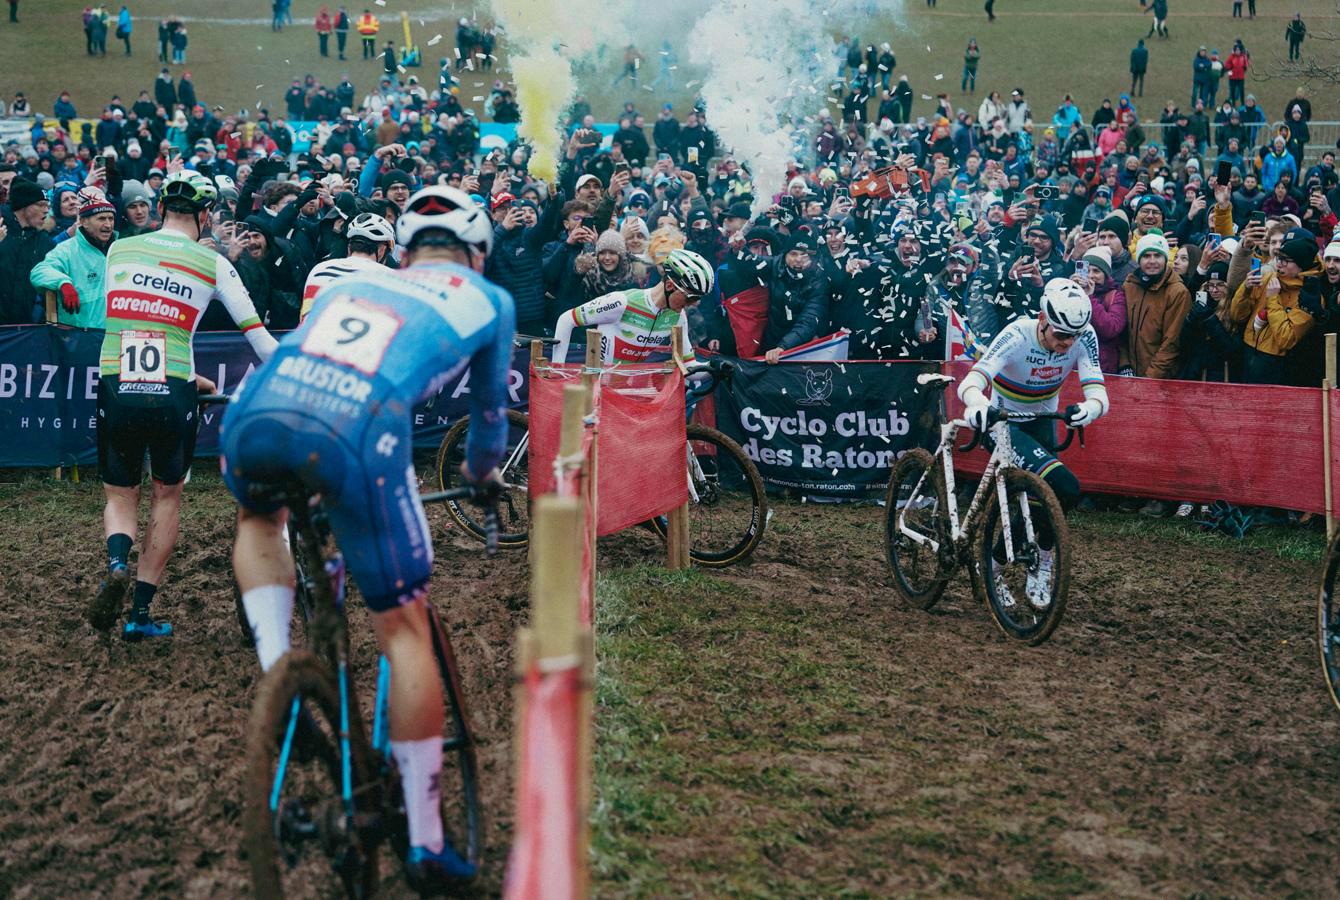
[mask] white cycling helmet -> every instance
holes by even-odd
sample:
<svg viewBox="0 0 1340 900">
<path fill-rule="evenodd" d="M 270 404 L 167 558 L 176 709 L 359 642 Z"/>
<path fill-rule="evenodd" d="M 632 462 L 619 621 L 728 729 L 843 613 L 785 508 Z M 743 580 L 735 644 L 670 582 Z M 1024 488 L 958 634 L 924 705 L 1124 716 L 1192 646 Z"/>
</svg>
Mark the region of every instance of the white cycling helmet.
<svg viewBox="0 0 1340 900">
<path fill-rule="evenodd" d="M 394 242 L 396 235 L 392 225 L 383 217 L 373 213 L 360 213 L 352 219 L 347 231 L 347 238 L 361 238 L 377 243 Z"/>
<path fill-rule="evenodd" d="M 487 256 L 492 249 L 493 225 L 487 214 L 471 200 L 469 195 L 458 189 L 444 186 L 433 186 L 422 189 L 410 197 L 396 224 L 397 242 L 406 247 L 413 247 L 416 236 L 433 231 L 442 232 L 447 240 L 463 244 Z"/>
<path fill-rule="evenodd" d="M 1089 324 L 1092 313 L 1092 304 L 1087 294 L 1079 285 L 1067 278 L 1053 278 L 1045 285 L 1041 302 L 1041 310 L 1046 315 L 1048 323 L 1058 330 L 1071 333 L 1079 333 Z"/>
<path fill-rule="evenodd" d="M 688 294 L 698 297 L 704 296 L 712 290 L 714 279 L 714 272 L 712 267 L 704 257 L 691 250 L 678 248 L 671 251 L 662 264 L 663 272 Z"/>
</svg>

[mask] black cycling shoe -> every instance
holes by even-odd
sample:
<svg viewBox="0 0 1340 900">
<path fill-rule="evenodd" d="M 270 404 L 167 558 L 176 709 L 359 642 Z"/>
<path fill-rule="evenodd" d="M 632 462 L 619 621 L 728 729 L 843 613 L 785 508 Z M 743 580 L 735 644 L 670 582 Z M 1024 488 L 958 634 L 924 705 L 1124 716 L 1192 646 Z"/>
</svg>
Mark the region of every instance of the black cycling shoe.
<svg viewBox="0 0 1340 900">
<path fill-rule="evenodd" d="M 131 582 L 131 575 L 127 566 L 123 564 L 111 567 L 108 576 L 101 584 L 98 592 L 88 606 L 86 612 L 86 618 L 90 625 L 99 631 L 106 632 L 112 629 L 120 615 L 122 604 Z"/>
</svg>

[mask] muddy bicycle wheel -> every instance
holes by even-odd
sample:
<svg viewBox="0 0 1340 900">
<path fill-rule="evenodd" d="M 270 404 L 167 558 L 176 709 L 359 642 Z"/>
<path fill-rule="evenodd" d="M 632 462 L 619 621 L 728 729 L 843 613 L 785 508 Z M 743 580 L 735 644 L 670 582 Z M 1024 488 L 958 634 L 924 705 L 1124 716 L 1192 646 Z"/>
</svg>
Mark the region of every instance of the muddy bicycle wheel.
<svg viewBox="0 0 1340 900">
<path fill-rule="evenodd" d="M 442 683 L 446 715 L 443 742 L 443 762 L 440 783 L 441 807 L 444 834 L 461 856 L 479 871 L 482 863 L 484 827 L 475 739 L 471 727 L 459 671 L 450 638 L 438 612 L 429 605 L 433 649 Z"/>
<path fill-rule="evenodd" d="M 732 565 L 750 557 L 765 534 L 768 514 L 766 494 L 761 476 L 756 467 L 737 443 L 716 429 L 691 423 L 687 428 L 690 476 L 693 489 L 690 499 L 690 557 L 693 562 L 708 568 L 720 568 Z M 668 517 L 660 516 L 651 520 L 652 528 L 664 539 L 668 533 Z"/>
<path fill-rule="evenodd" d="M 381 783 L 376 778 L 360 712 L 351 694 L 347 718 L 352 792 L 352 817 L 342 798 L 341 715 L 339 690 L 327 666 L 312 653 L 300 650 L 287 653 L 262 679 L 252 710 L 248 732 L 243 815 L 244 845 L 257 898 L 326 896 L 335 885 L 347 898 L 369 898 L 378 884 L 377 839 L 381 817 Z"/>
<path fill-rule="evenodd" d="M 1319 654 L 1324 680 L 1332 703 L 1340 710 L 1340 608 L 1337 604 L 1335 592 L 1337 575 L 1340 571 L 1340 536 L 1336 536 L 1329 545 L 1325 559 L 1318 599 L 1318 624 Z"/>
<path fill-rule="evenodd" d="M 1049 486 L 1036 474 L 1020 469 L 1009 469 L 1005 474 L 1007 505 L 1013 561 L 1007 563 L 1002 512 L 994 486 L 988 501 L 981 528 L 975 587 L 985 595 L 986 604 L 997 624 L 1007 636 L 1037 646 L 1048 639 L 1062 620 L 1068 595 L 1070 568 L 1068 527 L 1058 500 Z"/>
<path fill-rule="evenodd" d="M 517 549 L 527 546 L 530 517 L 528 486 L 528 415 L 516 410 L 508 410 L 509 436 L 500 475 L 510 488 L 498 500 L 498 543 L 500 547 Z M 437 455 L 436 470 L 440 489 L 446 490 L 463 485 L 460 467 L 465 458 L 465 444 L 470 418 L 465 416 L 455 423 L 444 436 Z M 465 531 L 480 541 L 485 540 L 482 512 L 468 502 L 448 501 L 446 505 L 450 515 Z"/>
<path fill-rule="evenodd" d="M 950 532 L 944 476 L 934 457 L 924 449 L 913 449 L 902 455 L 894 465 L 889 481 L 885 507 L 885 553 L 894 575 L 894 588 L 908 605 L 922 609 L 931 609 L 942 596 L 951 575 L 952 548 L 948 544 Z M 919 540 L 905 532 L 911 531 L 924 540 Z M 939 549 L 930 545 L 933 540 Z"/>
</svg>

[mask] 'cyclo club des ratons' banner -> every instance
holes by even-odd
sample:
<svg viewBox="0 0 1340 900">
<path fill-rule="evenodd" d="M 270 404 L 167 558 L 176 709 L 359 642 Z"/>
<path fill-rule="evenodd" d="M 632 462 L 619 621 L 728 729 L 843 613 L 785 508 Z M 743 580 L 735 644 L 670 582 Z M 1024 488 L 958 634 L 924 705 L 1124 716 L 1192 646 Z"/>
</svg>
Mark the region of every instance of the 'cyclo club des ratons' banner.
<svg viewBox="0 0 1340 900">
<path fill-rule="evenodd" d="M 939 371 L 937 362 L 841 362 L 769 364 L 741 359 L 734 377 L 716 391 L 716 426 L 740 444 L 769 484 L 816 494 L 856 496 L 885 488 L 896 458 L 905 450 L 924 445 L 934 431 L 937 389 L 917 384 L 917 375 Z"/>
</svg>

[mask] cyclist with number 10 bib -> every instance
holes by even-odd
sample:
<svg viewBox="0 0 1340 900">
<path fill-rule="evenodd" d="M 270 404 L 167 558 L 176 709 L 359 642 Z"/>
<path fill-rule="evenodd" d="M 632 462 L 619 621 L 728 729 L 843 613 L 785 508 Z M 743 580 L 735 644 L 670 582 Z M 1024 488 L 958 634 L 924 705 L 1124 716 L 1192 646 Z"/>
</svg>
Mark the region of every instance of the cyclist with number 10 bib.
<svg viewBox="0 0 1340 900">
<path fill-rule="evenodd" d="M 555 325 L 556 342 L 552 357 L 555 362 L 564 363 L 574 327 L 596 327 L 600 335 L 602 361 L 606 363 L 645 362 L 668 358 L 672 351 L 671 336 L 676 329 L 680 331 L 685 352 L 691 354 L 686 317 L 681 313 L 686 307 L 697 303 L 712 290 L 714 275 L 713 267 L 698 253 L 683 248 L 671 251 L 660 266 L 661 281 L 650 288 L 616 291 L 594 299 L 563 314 Z"/>
<path fill-rule="evenodd" d="M 321 497 L 333 531 L 372 616 L 380 647 L 390 663 L 390 744 L 403 784 L 411 844 L 405 870 L 416 887 L 441 887 L 474 876 L 474 869 L 445 841 L 439 807 L 438 780 L 442 762 L 443 697 L 435 666 L 425 599 L 434 552 L 413 469 L 411 419 L 413 407 L 469 367 L 471 409 L 463 476 L 475 484 L 489 482 L 506 446 L 506 411 L 515 317 L 512 295 L 481 277 L 494 235 L 488 216 L 457 188 L 429 187 L 412 196 L 397 223 L 398 241 L 407 248 L 405 269 L 367 269 L 336 280 L 319 292 L 302 326 L 284 338 L 271 362 L 248 377 L 224 417 L 221 435 L 225 481 L 242 507 L 234 552 L 235 573 L 263 669 L 268 670 L 289 650 L 289 626 L 295 594 L 294 569 L 284 537 L 285 512 L 265 489 L 296 483 Z"/>
<path fill-rule="evenodd" d="M 964 418 L 977 431 L 988 436 L 990 407 L 1014 413 L 1056 413 L 1061 387 L 1071 371 L 1078 370 L 1085 399 L 1067 421 L 1072 428 L 1091 424 L 1108 411 L 1109 403 L 1100 366 L 1097 336 L 1091 324 L 1092 304 L 1084 290 L 1069 278 L 1053 278 L 1045 284 L 1038 318 L 1018 318 L 1003 329 L 959 384 L 957 393 L 965 406 Z M 1016 465 L 1040 476 L 1051 488 L 1064 510 L 1073 509 L 1080 497 L 1080 484 L 1074 475 L 1055 455 L 1056 439 L 1054 419 L 1012 421 L 1009 426 Z M 1043 552 L 1039 567 L 1028 575 L 1029 602 L 1041 609 L 1050 603 L 1051 535 L 1038 535 Z"/>
<path fill-rule="evenodd" d="M 143 456 L 149 455 L 153 485 L 151 516 L 137 569 L 132 614 L 121 635 L 127 642 L 171 635 L 171 625 L 150 620 L 149 607 L 176 541 L 183 484 L 191 465 L 198 423 L 197 389 L 213 390 L 213 384 L 195 372 L 191 339 L 210 301 L 218 298 L 264 362 L 277 344 L 262 325 L 234 266 L 224 257 L 198 243 L 217 195 L 215 185 L 199 173 L 182 171 L 164 180 L 158 199 L 162 230 L 115 241 L 106 256 L 106 330 L 101 352 L 97 407 L 97 444 L 99 468 L 107 499 L 104 520 L 109 558 L 108 574 L 87 612 L 90 623 L 102 631 L 115 625 L 130 579 L 128 557 L 137 531 Z"/>
</svg>

